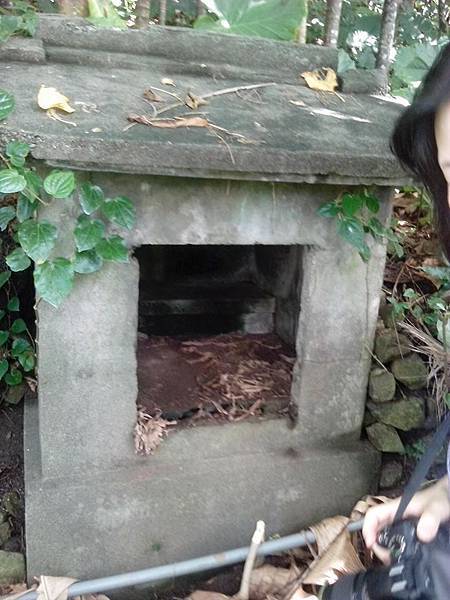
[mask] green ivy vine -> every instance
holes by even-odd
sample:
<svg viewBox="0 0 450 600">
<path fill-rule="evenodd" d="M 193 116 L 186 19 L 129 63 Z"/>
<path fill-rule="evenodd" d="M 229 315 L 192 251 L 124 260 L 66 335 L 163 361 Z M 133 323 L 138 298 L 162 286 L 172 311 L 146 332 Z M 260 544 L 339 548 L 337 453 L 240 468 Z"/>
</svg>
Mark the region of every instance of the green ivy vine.
<svg viewBox="0 0 450 600">
<path fill-rule="evenodd" d="M 28 162 L 31 147 L 23 141 L 11 140 L 0 155 L 0 231 L 8 231 L 16 246 L 5 258 L 7 269 L 0 273 L 0 290 L 9 280 L 12 272 L 24 271 L 34 263 L 34 282 L 38 300 L 43 300 L 57 309 L 72 290 L 76 275 L 84 276 L 100 270 L 106 261 L 125 263 L 129 261 L 129 251 L 122 236 L 108 233 L 108 225 L 131 230 L 136 220 L 135 209 L 129 198 L 122 196 L 107 198 L 100 187 L 89 182 L 78 185 L 73 171 L 54 169 L 43 179 Z M 12 318 L 11 314 L 19 310 L 19 300 L 5 288 L 2 292 L 7 304 L 0 312 L 0 328 L 4 318 L 7 323 L 4 329 L 0 329 L 0 381 L 4 381 L 8 386 L 16 386 L 22 383 L 25 374 L 33 370 L 35 363 L 35 353 L 32 339 L 23 320 Z M 53 202 L 62 202 L 70 197 L 77 203 L 79 213 L 73 232 L 74 253 L 71 257 L 53 256 L 59 234 L 58 229 L 54 224 L 39 218 L 39 205 L 47 205 Z M 14 98 L 8 91 L 0 90 L 0 121 L 6 119 L 15 108 Z"/>
<path fill-rule="evenodd" d="M 376 216 L 379 212 L 380 208 L 379 200 L 366 189 L 353 193 L 344 193 L 334 200 L 324 204 L 317 211 L 319 215 L 335 219 L 338 235 L 357 249 L 362 260 L 366 261 L 370 260 L 371 252 L 367 240 L 367 235 L 378 241 L 386 241 L 390 243 L 394 253 L 399 257 L 403 257 L 403 248 L 396 233 L 389 227 L 385 227 Z"/>
</svg>

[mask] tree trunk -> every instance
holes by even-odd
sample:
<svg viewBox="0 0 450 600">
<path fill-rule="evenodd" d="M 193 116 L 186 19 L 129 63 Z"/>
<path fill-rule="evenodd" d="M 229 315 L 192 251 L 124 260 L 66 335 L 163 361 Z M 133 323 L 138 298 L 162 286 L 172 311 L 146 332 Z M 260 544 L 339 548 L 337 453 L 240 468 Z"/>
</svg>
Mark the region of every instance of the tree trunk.
<svg viewBox="0 0 450 600">
<path fill-rule="evenodd" d="M 448 22 L 450 9 L 446 7 L 446 0 L 438 0 L 438 13 L 439 27 L 439 31 L 442 35 L 446 35 L 447 33 L 449 23 Z"/>
<path fill-rule="evenodd" d="M 149 24 L 150 16 L 150 0 L 137 0 L 135 7 L 135 27 L 138 29 L 144 29 L 148 28 Z"/>
<path fill-rule="evenodd" d="M 326 24 L 325 41 L 325 45 L 336 48 L 339 34 L 340 23 L 342 4 L 342 0 L 327 0 Z"/>
<path fill-rule="evenodd" d="M 385 0 L 384 2 L 382 19 L 378 53 L 376 61 L 376 67 L 384 70 L 387 72 L 389 68 L 392 49 L 394 44 L 399 0 Z"/>
<path fill-rule="evenodd" d="M 167 9 L 167 0 L 160 0 L 159 25 L 165 25 L 166 23 Z"/>
<path fill-rule="evenodd" d="M 197 17 L 199 17 L 206 14 L 206 10 L 202 0 L 197 0 Z"/>
<path fill-rule="evenodd" d="M 57 0 L 58 12 L 65 15 L 72 16 L 88 16 L 89 13 L 87 0 Z"/>
</svg>

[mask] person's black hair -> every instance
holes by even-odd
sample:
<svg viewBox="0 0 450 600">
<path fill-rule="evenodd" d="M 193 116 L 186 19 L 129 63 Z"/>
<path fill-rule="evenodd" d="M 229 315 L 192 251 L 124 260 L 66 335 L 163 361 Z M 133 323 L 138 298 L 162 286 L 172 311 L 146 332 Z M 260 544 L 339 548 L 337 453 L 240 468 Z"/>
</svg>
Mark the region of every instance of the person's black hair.
<svg viewBox="0 0 450 600">
<path fill-rule="evenodd" d="M 402 114 L 396 124 L 391 140 L 391 149 L 405 167 L 409 168 L 413 173 L 424 185 L 433 199 L 435 219 L 443 251 L 450 262 L 450 210 L 448 202 L 448 185 L 438 162 L 438 154 L 434 128 L 436 114 L 440 106 L 445 102 L 450 100 L 450 42 L 441 50 L 416 93 L 412 103 Z"/>
</svg>

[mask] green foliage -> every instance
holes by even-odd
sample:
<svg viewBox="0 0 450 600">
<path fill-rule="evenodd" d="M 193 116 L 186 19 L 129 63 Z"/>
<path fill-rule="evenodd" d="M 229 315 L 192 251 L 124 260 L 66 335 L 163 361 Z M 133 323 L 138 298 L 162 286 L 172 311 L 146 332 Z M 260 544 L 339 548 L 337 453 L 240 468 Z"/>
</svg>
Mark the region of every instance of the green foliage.
<svg viewBox="0 0 450 600">
<path fill-rule="evenodd" d="M 69 171 L 54 170 L 44 179 L 44 189 L 49 195 L 59 199 L 68 198 L 73 192 L 75 188 L 75 176 L 73 172 Z"/>
<path fill-rule="evenodd" d="M 306 12 L 306 0 L 266 0 L 256 3 L 251 0 L 204 0 L 204 4 L 213 15 L 209 14 L 198 18 L 194 24 L 196 29 L 205 29 L 217 32 L 249 36 L 256 36 L 281 40 L 291 40 L 295 39 L 298 27 Z"/>
<path fill-rule="evenodd" d="M 12 36 L 18 34 L 28 36 L 34 36 L 37 25 L 37 19 L 36 12 L 31 3 L 23 0 L 12 0 L 10 9 L 0 8 L 0 43 L 4 42 Z"/>
<path fill-rule="evenodd" d="M 366 261 L 370 258 L 371 252 L 367 242 L 367 235 L 378 241 L 387 240 L 394 244 L 398 255 L 402 256 L 403 250 L 397 237 L 392 229 L 384 226 L 375 215 L 379 212 L 380 206 L 378 199 L 366 190 L 356 193 L 344 193 L 335 200 L 324 204 L 318 210 L 318 214 L 325 217 L 336 219 L 336 223 L 338 234 L 351 245 L 357 249 L 362 259 Z"/>
<path fill-rule="evenodd" d="M 410 458 L 414 459 L 415 461 L 419 461 L 425 453 L 426 449 L 426 443 L 422 440 L 417 440 L 411 444 L 405 445 L 405 455 Z"/>
<path fill-rule="evenodd" d="M 37 293 L 50 304 L 57 308 L 67 296 L 70 292 L 73 286 L 74 276 L 74 270 L 72 262 L 68 259 L 59 257 L 51 261 L 47 261 L 42 264 L 36 265 L 34 275 L 35 284 Z"/>
<path fill-rule="evenodd" d="M 0 88 L 0 121 L 4 120 L 11 114 L 15 107 L 15 101 L 13 95 L 6 91 Z"/>
</svg>

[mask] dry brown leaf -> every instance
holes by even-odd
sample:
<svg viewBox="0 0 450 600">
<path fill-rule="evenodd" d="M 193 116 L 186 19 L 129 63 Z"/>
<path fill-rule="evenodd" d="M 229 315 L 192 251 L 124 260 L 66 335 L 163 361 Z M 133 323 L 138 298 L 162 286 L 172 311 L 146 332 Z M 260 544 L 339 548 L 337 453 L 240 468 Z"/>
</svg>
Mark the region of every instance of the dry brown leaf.
<svg viewBox="0 0 450 600">
<path fill-rule="evenodd" d="M 150 88 L 146 90 L 145 90 L 143 94 L 144 98 L 152 102 L 162 102 L 163 98 L 160 96 Z"/>
<path fill-rule="evenodd" d="M 67 113 L 72 113 L 76 111 L 69 104 L 69 99 L 53 87 L 47 87 L 42 85 L 38 93 L 37 101 L 40 108 L 44 110 L 54 109 L 58 109 L 63 111 Z"/>
<path fill-rule="evenodd" d="M 128 116 L 129 121 L 138 123 L 158 128 L 170 128 L 168 129 L 187 127 L 195 127 L 208 128 L 210 124 L 207 119 L 200 117 L 178 117 L 167 119 L 155 119 L 133 114 Z"/>
<path fill-rule="evenodd" d="M 309 88 L 319 91 L 333 92 L 338 88 L 337 76 L 334 70 L 330 68 L 323 68 L 315 71 L 307 72 L 302 73 L 301 75 L 305 80 Z"/>
<path fill-rule="evenodd" d="M 176 84 L 172 79 L 168 78 L 162 78 L 161 80 L 161 84 L 169 86 L 176 87 Z"/>
<path fill-rule="evenodd" d="M 328 582 L 335 582 L 340 574 L 346 574 L 355 573 L 364 570 L 364 566 L 359 558 L 357 553 L 351 541 L 351 535 L 346 529 L 349 519 L 342 516 L 336 516 L 322 521 L 309 529 L 315 534 L 318 553 L 318 557 L 312 564 L 308 573 L 303 581 L 305 584 L 322 585 Z"/>
<path fill-rule="evenodd" d="M 277 567 L 267 564 L 252 571 L 250 582 L 250 597 L 254 600 L 265 600 L 268 595 L 276 595 L 283 591 L 286 586 L 295 581 L 299 574 L 298 570 Z"/>
<path fill-rule="evenodd" d="M 357 502 L 352 510 L 350 518 L 351 521 L 356 521 L 362 518 L 367 512 L 371 507 L 384 503 L 390 499 L 385 496 L 366 496 Z"/>
<path fill-rule="evenodd" d="M 142 410 L 138 410 L 137 421 L 134 430 L 134 436 L 135 450 L 136 454 L 145 455 L 151 455 L 161 443 L 164 438 L 168 435 L 168 431 L 167 427 L 171 425 L 175 425 L 177 421 L 168 421 L 158 416 L 152 417 Z"/>
<path fill-rule="evenodd" d="M 229 600 L 229 596 L 220 593 L 209 591 L 204 591 L 198 590 L 189 595 L 185 600 Z"/>
<path fill-rule="evenodd" d="M 208 104 L 208 102 L 201 97 L 196 95 L 191 92 L 188 92 L 186 97 L 185 100 L 185 104 L 194 111 L 200 107 Z"/>
</svg>

